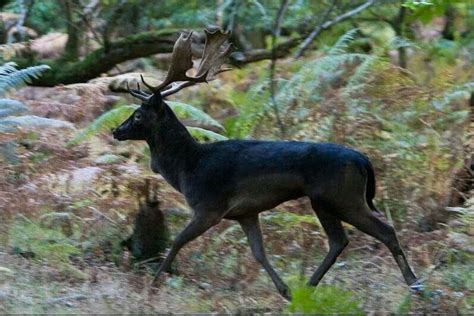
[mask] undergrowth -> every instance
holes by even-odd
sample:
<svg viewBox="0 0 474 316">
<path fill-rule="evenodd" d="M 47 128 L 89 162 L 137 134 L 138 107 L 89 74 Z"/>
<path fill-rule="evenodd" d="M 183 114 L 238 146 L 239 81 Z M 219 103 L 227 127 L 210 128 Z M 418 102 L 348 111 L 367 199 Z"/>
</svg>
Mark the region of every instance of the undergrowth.
<svg viewBox="0 0 474 316">
<path fill-rule="evenodd" d="M 314 314 L 340 314 L 363 315 L 365 314 L 361 307 L 361 302 L 351 291 L 342 289 L 335 286 L 319 286 L 316 288 L 307 286 L 303 281 L 298 279 L 298 277 L 292 277 L 296 280 L 289 281 L 292 295 L 292 300 L 285 309 L 285 312 L 293 313 Z"/>
</svg>

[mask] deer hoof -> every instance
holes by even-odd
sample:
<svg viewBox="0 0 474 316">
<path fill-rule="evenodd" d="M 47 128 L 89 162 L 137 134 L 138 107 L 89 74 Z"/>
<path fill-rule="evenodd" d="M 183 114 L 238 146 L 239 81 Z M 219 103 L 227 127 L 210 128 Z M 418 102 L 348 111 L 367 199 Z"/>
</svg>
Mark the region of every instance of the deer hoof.
<svg viewBox="0 0 474 316">
<path fill-rule="evenodd" d="M 413 294 L 417 294 L 421 293 L 425 290 L 425 286 L 423 282 L 420 280 L 417 281 L 410 285 L 410 290 Z"/>
<path fill-rule="evenodd" d="M 291 301 L 292 297 L 291 299 L 291 292 L 288 286 L 284 286 L 284 287 L 279 289 L 280 294 L 286 299 L 286 300 Z"/>
</svg>

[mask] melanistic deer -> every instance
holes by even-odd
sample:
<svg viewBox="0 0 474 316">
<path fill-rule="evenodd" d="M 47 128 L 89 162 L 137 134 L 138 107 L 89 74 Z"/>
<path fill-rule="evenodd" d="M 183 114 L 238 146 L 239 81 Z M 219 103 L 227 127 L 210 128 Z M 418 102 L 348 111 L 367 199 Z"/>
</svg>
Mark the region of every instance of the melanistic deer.
<svg viewBox="0 0 474 316">
<path fill-rule="evenodd" d="M 155 277 L 155 282 L 161 272 L 169 270 L 170 265 L 181 248 L 224 219 L 235 220 L 239 222 L 248 239 L 253 255 L 269 274 L 280 294 L 287 299 L 291 299 L 289 288 L 277 274 L 266 257 L 259 222 L 259 213 L 273 208 L 286 201 L 306 196 L 311 200 L 311 204 L 329 240 L 329 251 L 322 263 L 308 281 L 309 285 L 316 286 L 349 242 L 341 222 L 348 223 L 383 242 L 392 253 L 408 285 L 417 286 L 418 282 L 398 242 L 394 228 L 379 219 L 374 213 L 378 212 L 372 201 L 375 195 L 375 181 L 373 168 L 368 158 L 357 151 L 337 144 L 285 141 L 232 140 L 203 144 L 196 142 L 163 99 L 187 86 L 211 80 L 220 72 L 228 69 L 220 69 L 230 51 L 230 44 L 225 44 L 229 35 L 219 30 L 212 32 L 206 30 L 206 42 L 200 64 L 194 77 L 185 74 L 192 67 L 191 34 L 182 34 L 175 44 L 168 73 L 164 81 L 155 87 L 143 82 L 153 93 L 149 94 L 139 89 L 129 89 L 130 93 L 142 101 L 142 105 L 129 118 L 113 131 L 114 138 L 121 140 L 143 140 L 148 143 L 151 153 L 151 170 L 160 174 L 177 190 L 183 194 L 195 214 L 185 228 L 176 238 Z"/>
</svg>

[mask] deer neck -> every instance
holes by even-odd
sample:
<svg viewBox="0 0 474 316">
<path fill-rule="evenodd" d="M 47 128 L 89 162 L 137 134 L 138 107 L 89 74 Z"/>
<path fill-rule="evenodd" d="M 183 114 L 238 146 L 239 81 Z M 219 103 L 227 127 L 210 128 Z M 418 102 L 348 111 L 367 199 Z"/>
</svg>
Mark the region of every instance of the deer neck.
<svg viewBox="0 0 474 316">
<path fill-rule="evenodd" d="M 164 108 L 150 138 L 147 142 L 149 146 L 151 154 L 151 168 L 153 172 L 159 173 L 176 189 L 181 192 L 183 179 L 191 172 L 198 158 L 199 150 L 199 145 L 189 133 L 184 125 L 181 123 L 168 105 L 164 104 Z"/>
</svg>

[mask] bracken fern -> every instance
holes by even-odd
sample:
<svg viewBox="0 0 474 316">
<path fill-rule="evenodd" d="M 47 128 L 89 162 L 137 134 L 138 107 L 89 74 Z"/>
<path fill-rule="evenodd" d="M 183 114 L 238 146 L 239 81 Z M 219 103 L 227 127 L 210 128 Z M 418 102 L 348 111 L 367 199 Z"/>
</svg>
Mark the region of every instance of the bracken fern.
<svg viewBox="0 0 474 316">
<path fill-rule="evenodd" d="M 17 64 L 10 62 L 0 66 L 0 97 L 4 96 L 8 90 L 18 87 L 26 83 L 31 83 L 32 79 L 38 78 L 42 73 L 50 68 L 49 66 L 45 65 L 34 66 L 23 69 L 20 70 L 16 69 Z"/>
<path fill-rule="evenodd" d="M 101 132 L 108 132 L 113 128 L 117 127 L 139 107 L 138 105 L 122 105 L 107 112 L 101 115 L 85 128 L 76 135 L 69 143 L 69 145 L 75 145 L 84 141 Z M 167 103 L 173 110 L 179 118 L 184 119 L 188 118 L 199 122 L 208 125 L 223 129 L 222 125 L 201 110 L 193 106 L 179 102 L 168 101 Z M 206 129 L 195 127 L 187 127 L 189 132 L 197 139 L 202 141 L 209 140 L 225 140 L 226 137 Z"/>
</svg>

